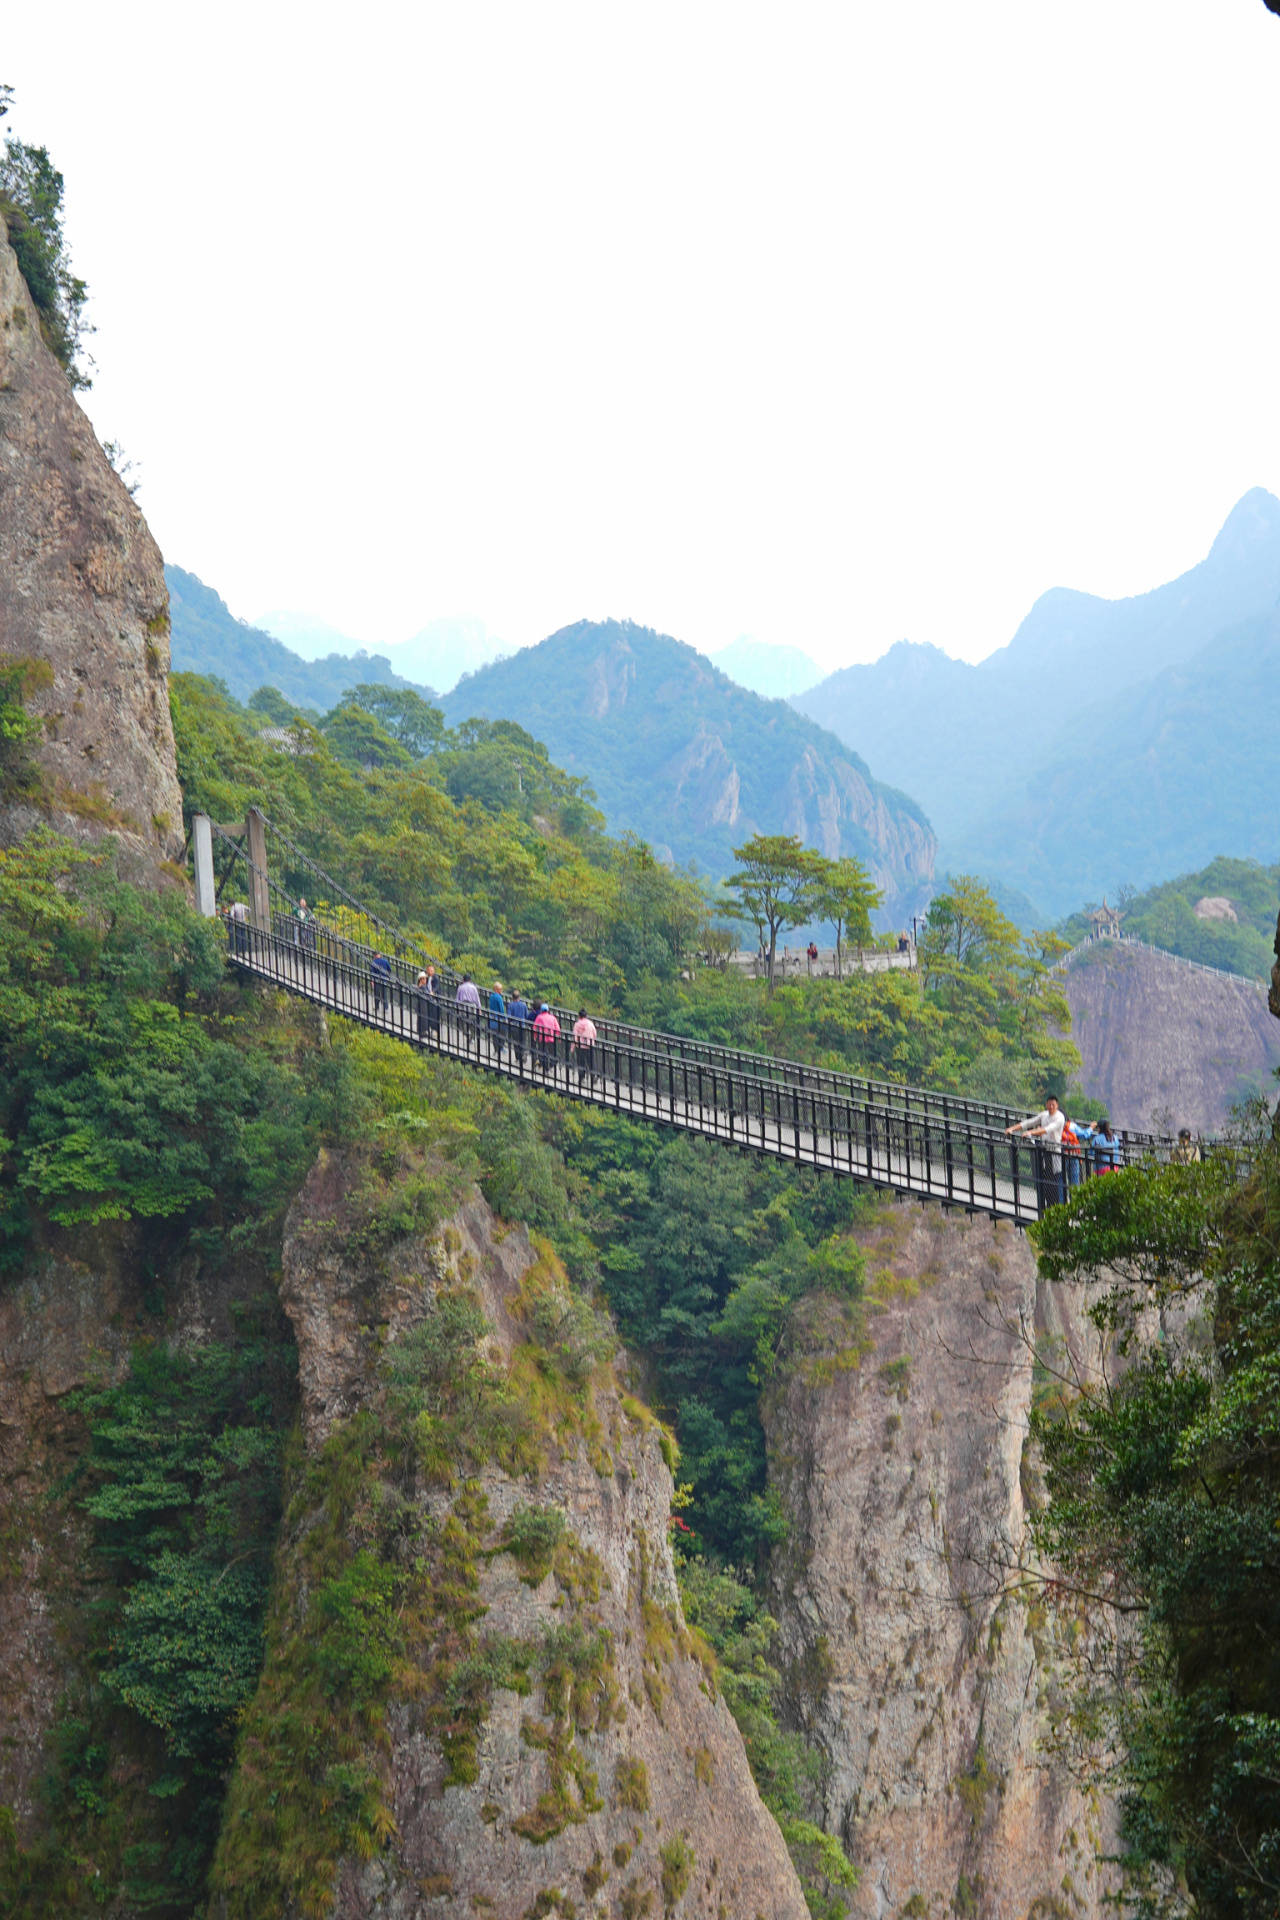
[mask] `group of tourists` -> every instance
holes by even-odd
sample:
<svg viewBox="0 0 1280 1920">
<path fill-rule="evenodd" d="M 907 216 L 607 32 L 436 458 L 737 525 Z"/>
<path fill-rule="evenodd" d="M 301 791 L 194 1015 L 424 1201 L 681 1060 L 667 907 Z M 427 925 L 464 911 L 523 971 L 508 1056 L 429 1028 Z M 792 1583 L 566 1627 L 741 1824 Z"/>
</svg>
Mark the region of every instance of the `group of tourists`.
<svg viewBox="0 0 1280 1920">
<path fill-rule="evenodd" d="M 1066 1189 L 1078 1183 L 1087 1174 L 1108 1174 L 1123 1165 L 1123 1147 L 1106 1116 L 1095 1123 L 1069 1119 L 1055 1096 L 1048 1095 L 1043 1110 L 1004 1129 L 1007 1135 L 1022 1135 L 1040 1142 L 1043 1150 L 1036 1155 L 1035 1168 L 1037 1189 L 1042 1204 L 1060 1204 L 1066 1199 Z"/>
<path fill-rule="evenodd" d="M 418 1038 L 425 1042 L 438 1043 L 442 1013 L 474 1033 L 485 1032 L 500 1064 L 508 1046 L 518 1072 L 523 1072 L 526 1057 L 544 1073 L 559 1058 L 566 1058 L 576 1071 L 579 1085 L 597 1075 L 597 1028 L 585 1009 L 580 1010 L 568 1037 L 568 1054 L 564 1052 L 565 1037 L 559 1019 L 547 1002 L 535 1003 L 527 993 L 518 989 L 509 994 L 496 980 L 485 995 L 470 974 L 464 974 L 450 1001 L 433 964 L 428 966 L 417 975 L 414 991 Z"/>
<path fill-rule="evenodd" d="M 1069 1119 L 1055 1096 L 1048 1095 L 1043 1110 L 1004 1129 L 1007 1135 L 1021 1135 L 1039 1142 L 1044 1150 L 1036 1155 L 1036 1185 L 1046 1203 L 1059 1203 L 1066 1198 L 1065 1189 L 1079 1182 L 1087 1174 L 1106 1174 L 1124 1165 L 1124 1149 L 1107 1118 L 1092 1122 Z M 1170 1153 L 1171 1163 L 1187 1165 L 1200 1161 L 1201 1153 L 1188 1127 L 1180 1128 L 1177 1143 Z"/>
</svg>

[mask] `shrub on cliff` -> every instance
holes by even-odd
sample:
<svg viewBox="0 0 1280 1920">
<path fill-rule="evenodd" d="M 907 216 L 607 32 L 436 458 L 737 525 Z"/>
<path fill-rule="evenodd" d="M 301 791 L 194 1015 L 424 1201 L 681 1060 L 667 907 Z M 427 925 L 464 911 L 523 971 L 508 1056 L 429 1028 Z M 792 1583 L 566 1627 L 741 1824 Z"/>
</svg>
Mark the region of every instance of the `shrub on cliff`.
<svg viewBox="0 0 1280 1920">
<path fill-rule="evenodd" d="M 1263 1113 L 1243 1183 L 1230 1164 L 1137 1168 L 1085 1185 L 1069 1208 L 1053 1209 L 1034 1231 L 1047 1277 L 1090 1284 L 1106 1274 L 1114 1285 L 1092 1316 L 1131 1358 L 1115 1381 L 1090 1382 L 1076 1396 L 1057 1396 L 1033 1417 L 1046 1462 L 1049 1502 L 1033 1526 L 1039 1547 L 1061 1570 L 1064 1604 L 1081 1603 L 1091 1625 L 1071 1722 L 1094 1776 L 1116 1754 L 1137 1914 L 1160 1913 L 1169 1873 L 1186 1882 L 1202 1920 L 1271 1920 L 1280 1906 L 1280 1424 L 1280 1147 Z M 1200 1307 L 1203 1339 L 1174 1338 L 1138 1346 L 1133 1330 L 1155 1308 Z"/>
<path fill-rule="evenodd" d="M 84 281 L 72 272 L 62 222 L 64 181 L 45 148 L 30 145 L 8 135 L 0 152 L 0 215 L 40 319 L 44 340 L 63 366 L 73 387 L 84 389 L 92 383 L 82 359 L 82 340 L 88 329 L 83 315 L 88 293 Z M 0 119 L 7 115 L 12 97 L 12 87 L 0 85 Z"/>
</svg>

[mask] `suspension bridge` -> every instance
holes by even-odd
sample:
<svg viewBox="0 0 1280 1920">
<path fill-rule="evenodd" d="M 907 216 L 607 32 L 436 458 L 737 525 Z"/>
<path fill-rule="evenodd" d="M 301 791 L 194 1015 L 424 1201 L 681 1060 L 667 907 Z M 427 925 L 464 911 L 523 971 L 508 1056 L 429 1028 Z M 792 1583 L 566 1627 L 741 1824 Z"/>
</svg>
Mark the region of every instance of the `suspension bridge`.
<svg viewBox="0 0 1280 1920">
<path fill-rule="evenodd" d="M 527 1025 L 456 1001 L 457 975 L 436 961 L 437 996 L 425 996 L 416 983 L 429 958 L 392 926 L 365 908 L 254 807 L 245 822 L 223 827 L 198 814 L 192 828 L 198 909 L 224 927 L 230 965 L 237 971 L 409 1045 L 534 1088 L 668 1128 L 857 1180 L 872 1187 L 1027 1226 L 1098 1168 L 1087 1151 L 1073 1155 L 1005 1130 L 1022 1116 L 1001 1106 L 868 1079 L 600 1018 L 589 1054 L 573 1046 L 573 1011 L 552 1005 L 562 1032 L 546 1043 Z M 1117 1129 L 1119 1163 L 1169 1156 L 1173 1141 Z M 324 918 L 301 914 L 302 893 L 287 890 L 269 864 L 269 845 L 276 865 L 326 903 Z M 245 897 L 229 914 L 221 899 L 235 879 L 243 880 Z"/>
</svg>

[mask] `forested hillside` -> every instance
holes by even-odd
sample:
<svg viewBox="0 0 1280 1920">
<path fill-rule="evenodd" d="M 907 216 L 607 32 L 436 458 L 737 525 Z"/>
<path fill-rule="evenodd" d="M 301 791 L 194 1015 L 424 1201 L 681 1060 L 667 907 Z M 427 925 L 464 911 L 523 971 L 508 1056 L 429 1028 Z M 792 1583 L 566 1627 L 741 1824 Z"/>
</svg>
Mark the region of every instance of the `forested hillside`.
<svg viewBox="0 0 1280 1920">
<path fill-rule="evenodd" d="M 907 795 L 876 783 L 859 757 L 781 702 L 767 701 L 735 685 L 689 646 L 627 622 L 582 622 L 464 680 L 443 703 L 446 717 L 457 723 L 473 716 L 514 720 L 543 740 L 558 763 L 592 782 L 611 827 L 635 832 L 682 864 L 692 860 L 715 880 L 732 870 L 733 848 L 755 832 L 793 834 L 829 857 L 848 855 L 864 860 L 884 892 L 889 925 L 924 907 L 933 879 L 934 839 L 924 813 Z"/>
<path fill-rule="evenodd" d="M 1125 887 L 1109 903 L 1122 911 L 1122 932 L 1186 959 L 1262 981 L 1268 975 L 1274 954 L 1276 900 L 1280 893 L 1280 865 L 1265 865 L 1257 860 L 1219 857 L 1197 871 L 1180 875 L 1139 893 Z M 1087 908 L 1070 916 L 1058 929 L 1073 946 L 1086 938 L 1090 930 Z"/>
<path fill-rule="evenodd" d="M 216 591 L 182 568 L 170 564 L 164 568 L 170 603 L 172 657 L 175 670 L 211 675 L 221 679 L 236 698 L 246 699 L 260 687 L 275 687 L 291 705 L 317 713 L 330 709 L 348 688 L 363 682 L 402 688 L 416 684 L 394 673 L 386 656 L 355 652 L 307 661 L 269 633 L 236 619 Z"/>
</svg>

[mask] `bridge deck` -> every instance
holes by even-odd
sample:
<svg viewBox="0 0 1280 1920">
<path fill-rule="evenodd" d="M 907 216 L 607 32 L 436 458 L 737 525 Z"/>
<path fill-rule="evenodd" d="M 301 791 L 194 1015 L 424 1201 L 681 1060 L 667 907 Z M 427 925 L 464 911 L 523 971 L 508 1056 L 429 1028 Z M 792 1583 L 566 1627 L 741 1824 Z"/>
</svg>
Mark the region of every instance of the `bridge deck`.
<svg viewBox="0 0 1280 1920">
<path fill-rule="evenodd" d="M 577 1061 L 568 1035 L 548 1049 L 528 1029 L 491 1032 L 488 1017 L 442 999 L 425 1008 L 411 985 L 397 976 L 376 987 L 366 965 L 328 956 L 291 939 L 243 924 L 232 928 L 231 963 L 240 970 L 395 1039 L 558 1095 L 888 1189 L 1026 1225 L 1065 1194 L 1063 1156 L 993 1125 L 952 1114 L 944 1097 L 876 1086 L 877 1098 L 856 1098 L 857 1081 L 765 1057 L 751 1070 L 753 1056 L 685 1044 L 665 1035 L 603 1022 L 590 1067 Z M 1073 1156 L 1066 1164 L 1067 1177 L 1090 1172 L 1089 1163 Z"/>
</svg>

